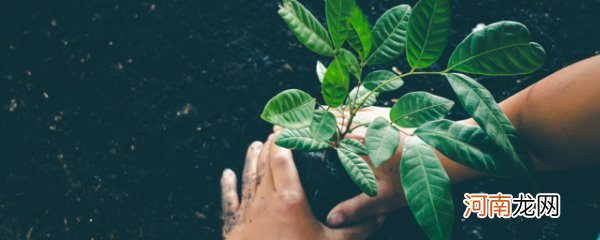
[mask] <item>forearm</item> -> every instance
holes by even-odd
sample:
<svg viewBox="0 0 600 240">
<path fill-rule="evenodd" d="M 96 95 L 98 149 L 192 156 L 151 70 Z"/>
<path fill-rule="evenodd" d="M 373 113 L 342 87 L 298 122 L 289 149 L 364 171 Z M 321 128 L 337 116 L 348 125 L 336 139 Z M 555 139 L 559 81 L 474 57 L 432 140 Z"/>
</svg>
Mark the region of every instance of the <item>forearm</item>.
<svg viewBox="0 0 600 240">
<path fill-rule="evenodd" d="M 549 76 L 500 103 L 500 107 L 514 126 L 519 136 L 530 152 L 536 171 L 547 171 L 582 167 L 600 163 L 600 78 L 600 57 L 594 57 L 575 64 Z M 403 148 L 399 147 L 393 157 L 378 168 L 374 169 L 380 191 L 374 199 L 363 194 L 339 204 L 330 213 L 329 223 L 338 226 L 344 222 L 354 222 L 377 213 L 384 213 L 402 206 L 406 205 L 398 173 Z M 459 164 L 438 153 L 439 158 L 451 181 L 455 183 L 486 175 L 480 172 Z M 373 108 L 362 110 L 363 117 L 371 120 L 381 116 L 389 116 L 390 108 Z M 365 128 L 358 128 L 355 134 L 359 136 L 366 136 Z M 400 140 L 403 147 L 407 134 L 402 134 Z M 476 124 L 471 118 L 461 122 L 468 124 Z M 410 133 L 413 129 L 403 129 L 404 132 Z"/>
<path fill-rule="evenodd" d="M 573 168 L 598 164 L 600 160 L 600 57 L 594 57 L 579 62 L 563 69 L 551 75 L 504 102 L 504 108 L 512 108 L 516 109 L 515 125 L 524 142 L 540 165 L 551 170 Z"/>
<path fill-rule="evenodd" d="M 503 101 L 499 105 L 515 127 L 520 137 L 529 150 L 536 170 L 541 171 L 546 171 L 575 168 L 598 164 L 600 160 L 600 57 L 593 57 L 565 68 L 549 76 Z M 458 164 L 439 153 L 443 165 L 453 181 L 458 182 L 477 177 L 484 176 L 484 174 Z M 476 124 L 471 118 L 462 122 L 469 124 Z"/>
</svg>

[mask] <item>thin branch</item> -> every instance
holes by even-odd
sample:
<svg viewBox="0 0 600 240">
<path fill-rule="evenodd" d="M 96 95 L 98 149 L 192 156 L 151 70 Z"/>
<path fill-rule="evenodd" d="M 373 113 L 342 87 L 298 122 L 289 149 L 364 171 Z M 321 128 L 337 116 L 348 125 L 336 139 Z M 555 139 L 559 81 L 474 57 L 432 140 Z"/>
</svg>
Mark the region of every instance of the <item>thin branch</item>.
<svg viewBox="0 0 600 240">
<path fill-rule="evenodd" d="M 408 136 L 414 136 L 414 133 L 410 133 L 403 130 L 403 129 L 396 125 L 392 123 L 390 123 L 390 125 L 402 133 Z"/>
<path fill-rule="evenodd" d="M 350 133 L 358 128 L 362 127 L 367 126 L 370 124 L 368 123 L 363 123 L 365 124 L 361 124 L 356 126 L 352 128 L 348 131 Z"/>
<path fill-rule="evenodd" d="M 410 72 L 403 74 L 397 76 L 385 81 L 379 85 L 369 92 L 369 93 L 361 102 L 357 107 L 357 109 L 360 109 L 371 95 L 372 94 L 388 84 L 398 79 L 412 75 L 423 75 L 427 74 L 434 75 L 442 75 L 445 73 L 441 72 L 414 72 L 413 68 Z"/>
</svg>

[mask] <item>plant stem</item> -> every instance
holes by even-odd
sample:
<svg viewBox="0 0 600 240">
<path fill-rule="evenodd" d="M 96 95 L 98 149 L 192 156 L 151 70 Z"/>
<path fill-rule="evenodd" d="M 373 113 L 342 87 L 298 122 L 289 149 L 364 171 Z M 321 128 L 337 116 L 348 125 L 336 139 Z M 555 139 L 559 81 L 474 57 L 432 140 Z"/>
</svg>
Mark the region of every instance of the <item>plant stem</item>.
<svg viewBox="0 0 600 240">
<path fill-rule="evenodd" d="M 354 130 L 361 127 L 369 125 L 367 124 L 361 124 L 359 125 L 354 127 L 349 130 L 349 134 L 350 133 Z"/>
<path fill-rule="evenodd" d="M 365 102 L 370 96 L 372 94 L 393 81 L 401 78 L 404 77 L 412 75 L 427 75 L 425 74 L 434 75 L 441 75 L 445 73 L 439 72 L 414 72 L 414 69 L 409 72 L 404 74 L 399 75 L 386 81 L 379 85 L 369 92 L 369 93 L 361 102 L 356 109 L 360 109 Z"/>
<path fill-rule="evenodd" d="M 396 125 L 392 123 L 390 123 L 392 127 L 393 127 L 402 133 L 408 136 L 411 136 L 415 135 L 413 133 L 409 133 L 403 130 L 403 129 Z"/>
<path fill-rule="evenodd" d="M 343 128 L 343 127 L 345 119 L 345 113 L 344 115 L 346 108 L 345 106 L 342 106 L 341 110 L 342 118 L 342 130 Z"/>
<path fill-rule="evenodd" d="M 408 75 L 442 75 L 445 73 L 443 72 L 410 72 L 408 73 L 412 73 Z"/>
<path fill-rule="evenodd" d="M 329 106 L 326 107 L 318 103 L 317 103 L 319 108 L 321 108 L 323 110 L 328 111 L 329 110 Z"/>
<path fill-rule="evenodd" d="M 447 72 L 415 72 L 414 68 L 407 73 L 401 74 L 386 81 L 382 83 L 369 92 L 363 99 L 354 109 L 351 104 L 349 113 L 350 113 L 350 117 L 349 117 L 346 129 L 341 134 L 338 134 L 338 141 L 340 141 L 350 132 L 356 128 L 350 128 L 353 121 L 354 117 L 357 113 L 362 107 L 366 101 L 372 94 L 388 84 L 398 79 L 409 76 L 414 75 L 443 75 Z M 342 124 L 344 124 L 345 116 L 343 111 L 342 114 Z M 408 135 L 413 135 L 407 133 L 400 129 L 397 129 L 401 132 Z M 358 88 L 355 99 L 356 102 L 358 95 Z M 359 81 L 359 88 L 361 83 L 360 81 Z M 362 67 L 361 70 L 362 72 Z"/>
<path fill-rule="evenodd" d="M 358 99 L 360 88 L 362 84 L 362 77 L 358 79 L 355 96 L 353 100 L 349 102 L 349 110 L 350 116 L 346 125 L 346 128 L 338 139 L 338 141 L 340 141 L 344 138 L 347 133 L 352 132 L 349 130 L 355 114 L 353 114 L 355 107 L 360 108 L 355 104 Z M 362 76 L 362 73 L 364 69 L 363 63 L 361 58 L 361 65 L 360 72 L 359 76 Z M 345 123 L 344 121 L 345 115 L 344 111 L 342 111 L 342 128 Z"/>
</svg>

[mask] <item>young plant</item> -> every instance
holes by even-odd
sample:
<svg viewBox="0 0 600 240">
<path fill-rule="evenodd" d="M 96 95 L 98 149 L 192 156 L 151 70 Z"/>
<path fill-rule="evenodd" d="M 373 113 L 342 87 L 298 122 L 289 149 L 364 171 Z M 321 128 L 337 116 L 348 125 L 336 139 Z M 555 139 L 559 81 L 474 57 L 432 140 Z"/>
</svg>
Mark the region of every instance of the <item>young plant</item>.
<svg viewBox="0 0 600 240">
<path fill-rule="evenodd" d="M 308 93 L 295 89 L 283 91 L 268 102 L 261 116 L 265 121 L 286 128 L 276 137 L 276 145 L 300 151 L 323 151 L 335 149 L 343 166 L 355 184 L 369 196 L 377 195 L 377 184 L 372 170 L 362 156 L 368 156 L 376 168 L 389 159 L 398 148 L 401 134 L 407 134 L 399 128 L 416 128 L 413 134 L 409 134 L 404 144 L 400 167 L 400 177 L 408 204 L 418 223 L 430 239 L 450 239 L 453 224 L 454 212 L 450 181 L 435 153 L 434 149 L 463 165 L 497 176 L 517 176 L 532 179 L 532 164 L 511 123 L 501 110 L 488 90 L 476 81 L 463 73 L 493 76 L 528 74 L 542 66 L 545 60 L 545 50 L 538 44 L 530 41 L 530 33 L 524 25 L 511 21 L 496 22 L 470 34 L 455 48 L 444 71 L 420 71 L 436 62 L 443 53 L 449 38 L 451 17 L 449 0 L 420 0 L 415 6 L 401 5 L 391 8 L 382 15 L 372 29 L 364 13 L 353 0 L 326 0 L 326 17 L 328 30 L 297 0 L 284 0 L 278 12 L 299 41 L 311 51 L 332 59 L 327 67 L 317 60 L 317 74 L 322 83 L 322 93 L 325 104 L 320 104 Z M 461 105 L 479 125 L 473 126 L 443 119 L 455 104 L 451 100 L 424 92 L 414 92 L 403 95 L 393 106 L 390 113 L 391 122 L 381 117 L 369 122 L 355 118 L 359 109 L 372 106 L 380 93 L 393 91 L 401 87 L 408 76 L 425 74 L 445 76 L 456 94 Z M 379 70 L 364 74 L 365 67 L 390 62 L 400 57 L 405 52 L 409 65 L 405 73 Z M 368 126 L 364 145 L 358 141 L 344 137 L 360 126 Z M 345 112 L 342 127 L 338 126 L 335 116 L 330 111 Z M 343 47 L 350 46 L 357 56 Z"/>
</svg>

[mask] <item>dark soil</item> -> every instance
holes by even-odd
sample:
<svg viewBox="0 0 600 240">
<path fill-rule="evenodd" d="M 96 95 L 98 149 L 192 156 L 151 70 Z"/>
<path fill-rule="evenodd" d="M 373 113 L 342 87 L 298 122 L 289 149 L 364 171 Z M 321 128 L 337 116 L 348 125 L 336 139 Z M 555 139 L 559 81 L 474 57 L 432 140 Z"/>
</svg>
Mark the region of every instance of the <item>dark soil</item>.
<svg viewBox="0 0 600 240">
<path fill-rule="evenodd" d="M 6 0 L 0 3 L 0 192 L 0 239 L 25 239 L 29 231 L 32 239 L 220 239 L 219 177 L 224 168 L 231 168 L 240 174 L 246 147 L 253 140 L 265 138 L 272 128 L 258 117 L 266 101 L 282 89 L 299 88 L 320 96 L 314 68 L 317 57 L 299 44 L 276 13 L 278 1 L 222 0 L 119 1 L 113 0 L 74 0 L 54 1 Z M 597 54 L 600 49 L 600 2 L 596 0 L 569 1 L 487 0 L 477 1 L 453 0 L 453 32 L 448 49 L 452 49 L 478 23 L 489 23 L 501 20 L 521 21 L 531 29 L 533 39 L 545 47 L 549 57 L 545 66 L 535 74 L 520 77 L 480 78 L 501 100 L 564 66 Z M 599 167 L 576 171 L 542 175 L 543 191 L 561 193 L 563 206 L 561 219 L 525 220 L 496 220 L 456 219 L 455 239 L 594 239 L 600 230 L 600 183 Z M 454 186 L 457 213 L 463 213 L 462 194 L 466 192 L 513 193 L 526 190 L 520 182 L 495 179 L 483 179 Z M 385 227 L 374 239 L 419 239 L 424 237 L 406 208 L 389 217 Z M 415 77 L 397 92 L 383 96 L 383 100 L 397 97 L 409 91 L 425 90 L 450 98 L 454 98 L 446 82 L 439 78 Z M 360 1 L 372 23 L 387 9 L 404 1 Z M 330 205 L 338 201 L 325 190 L 314 189 L 307 194 Z M 334 186 L 348 196 L 356 189 L 347 182 L 330 182 L 323 189 Z M 303 0 L 323 21 L 323 1 Z M 454 119 L 465 118 L 464 114 L 457 106 L 450 117 Z M 405 61 L 394 64 L 406 70 Z M 328 210 L 323 207 L 318 214 L 322 216 Z M 406 0 L 412 6 L 416 0 Z"/>
</svg>

